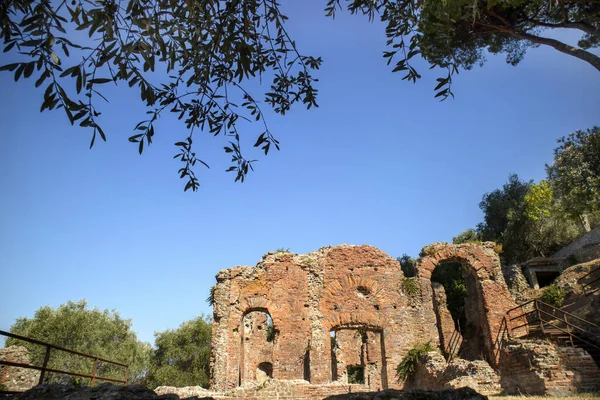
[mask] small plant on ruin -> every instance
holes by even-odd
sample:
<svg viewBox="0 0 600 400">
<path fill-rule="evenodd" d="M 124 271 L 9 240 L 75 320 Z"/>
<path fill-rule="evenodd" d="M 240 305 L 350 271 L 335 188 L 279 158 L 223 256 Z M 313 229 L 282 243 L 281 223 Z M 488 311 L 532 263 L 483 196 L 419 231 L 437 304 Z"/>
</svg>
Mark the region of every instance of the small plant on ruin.
<svg viewBox="0 0 600 400">
<path fill-rule="evenodd" d="M 211 306 L 213 306 L 215 303 L 215 296 L 216 286 L 214 285 L 210 288 L 210 292 L 209 295 L 206 300 L 207 303 Z"/>
<path fill-rule="evenodd" d="M 8 387 L 5 385 L 1 383 L 0 384 L 0 392 L 4 391 L 8 391 Z"/>
<path fill-rule="evenodd" d="M 398 382 L 403 382 L 416 371 L 416 367 L 422 358 L 429 352 L 435 350 L 430 341 L 426 343 L 421 343 L 416 345 L 412 348 L 398 365 L 396 369 L 397 376 L 398 378 Z"/>
<path fill-rule="evenodd" d="M 436 251 L 434 247 L 435 246 L 430 245 L 424 247 L 419 254 L 419 258 L 423 258 L 427 256 L 431 256 L 435 255 Z"/>
<path fill-rule="evenodd" d="M 494 246 L 494 250 L 496 254 L 500 255 L 503 251 L 503 247 L 502 243 L 496 243 Z"/>
<path fill-rule="evenodd" d="M 414 296 L 420 293 L 420 288 L 418 282 L 413 278 L 403 278 L 402 282 L 401 283 L 403 292 L 410 296 Z"/>
<path fill-rule="evenodd" d="M 538 299 L 541 301 L 557 308 L 561 308 L 563 306 L 566 295 L 566 291 L 555 284 L 552 284 L 544 289 L 542 296 Z"/>
<path fill-rule="evenodd" d="M 275 250 L 275 253 L 288 253 L 290 252 L 290 248 L 279 248 Z"/>
</svg>

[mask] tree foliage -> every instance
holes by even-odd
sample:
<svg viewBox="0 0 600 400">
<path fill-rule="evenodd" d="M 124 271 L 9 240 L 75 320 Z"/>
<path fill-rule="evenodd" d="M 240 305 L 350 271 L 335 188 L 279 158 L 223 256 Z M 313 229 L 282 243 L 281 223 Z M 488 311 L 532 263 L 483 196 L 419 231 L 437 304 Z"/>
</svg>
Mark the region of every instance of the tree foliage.
<svg viewBox="0 0 600 400">
<path fill-rule="evenodd" d="M 0 68 L 13 73 L 15 81 L 32 78 L 44 93 L 41 111 L 62 109 L 71 123 L 90 129 L 92 147 L 97 138 L 106 140 L 99 101 L 106 100 L 107 86 L 125 84 L 137 92 L 147 111 L 129 138 L 140 154 L 153 142 L 156 122 L 161 115 L 172 112 L 182 122 L 185 132 L 175 144 L 179 150 L 175 156 L 181 163 L 178 175 L 186 181 L 185 190 L 198 190 L 199 184 L 194 168 L 198 163 L 209 167 L 196 152 L 192 137 L 200 131 L 225 138 L 224 151 L 232 157 L 229 171 L 234 172 L 236 181 L 243 181 L 255 162 L 242 151 L 242 142 L 252 143 L 266 154 L 280 145 L 265 121 L 265 105 L 284 116 L 296 102 L 309 108 L 317 106 L 316 78 L 312 74 L 322 63 L 321 58 L 302 54 L 286 30 L 286 17 L 275 0 L 239 0 L 194 2 L 167 0 L 117 2 L 113 0 L 77 0 L 54 2 L 47 0 L 7 0 L 0 3 L 0 38 L 4 52 L 12 53 L 17 60 Z M 332 17 L 341 9 L 379 19 L 386 25 L 387 49 L 383 55 L 394 71 L 405 73 L 403 79 L 415 82 L 421 76 L 414 66 L 414 58 L 419 56 L 444 72 L 435 85 L 435 96 L 445 99 L 452 95 L 453 76 L 461 69 L 467 70 L 485 61 L 485 53 L 505 53 L 510 64 L 518 64 L 528 47 L 544 45 L 585 61 L 600 71 L 600 57 L 587 50 L 600 46 L 600 3 L 596 0 L 502 0 L 409 1 L 389 0 L 326 0 L 325 14 Z M 578 48 L 540 34 L 544 31 L 567 29 L 579 30 L 582 34 Z M 240 121 L 257 121 L 260 127 L 248 142 Z M 250 90 L 249 81 L 269 82 L 266 90 Z"/>
<path fill-rule="evenodd" d="M 455 237 L 453 237 L 453 244 L 473 243 L 477 243 L 481 242 L 480 234 L 474 229 L 470 228 L 465 230 L 460 233 Z"/>
<path fill-rule="evenodd" d="M 89 309 L 85 300 L 75 302 L 70 301 L 54 309 L 48 306 L 39 308 L 35 313 L 33 318 L 19 318 L 10 328 L 11 333 L 28 337 L 69 349 L 130 365 L 129 377 L 131 383 L 145 383 L 151 349 L 149 344 L 138 341 L 135 334 L 131 329 L 131 320 L 122 319 L 116 311 Z M 50 368 L 91 375 L 93 360 L 52 349 L 48 366 Z M 10 338 L 6 340 L 6 346 L 21 345 L 29 350 L 32 363 L 39 365 L 43 363 L 46 347 Z M 111 377 L 117 379 L 124 379 L 124 369 L 104 363 L 99 363 L 97 372 L 98 376 Z M 47 374 L 48 382 L 72 384 L 89 383 L 88 379 L 63 375 Z"/>
<path fill-rule="evenodd" d="M 600 212 L 600 127 L 594 127 L 591 129 L 579 130 L 558 140 L 559 145 L 555 150 L 553 164 L 546 167 L 551 186 L 557 193 L 560 200 L 560 207 L 571 216 L 580 220 L 585 231 L 590 231 L 590 222 L 588 216 Z"/>
<path fill-rule="evenodd" d="M 417 260 L 409 256 L 408 254 L 404 253 L 402 256 L 397 258 L 397 260 L 400 264 L 402 272 L 403 272 L 404 276 L 408 278 L 413 277 L 416 275 L 416 262 Z"/>
<path fill-rule="evenodd" d="M 447 71 L 446 75 L 437 79 L 436 96 L 444 99 L 452 95 L 452 78 L 461 68 L 466 70 L 485 62 L 485 53 L 504 53 L 508 62 L 515 65 L 521 61 L 527 48 L 542 45 L 549 46 L 565 54 L 581 59 L 600 71 L 600 57 L 587 50 L 600 46 L 600 3 L 595 0 L 552 1 L 548 0 L 467 0 L 442 1 L 344 0 L 328 0 L 326 10 L 328 15 L 334 16 L 343 3 L 351 13 L 362 13 L 372 19 L 378 15 L 386 25 L 387 44 L 390 49 L 383 54 L 389 63 L 395 62 L 394 71 L 403 71 L 406 79 L 414 82 L 421 77 L 414 67 L 412 61 L 418 54 L 431 65 Z M 567 29 L 577 29 L 582 35 L 577 48 L 541 34 L 545 31 Z"/>
<path fill-rule="evenodd" d="M 108 85 L 123 83 L 136 90 L 147 110 L 147 116 L 137 124 L 129 141 L 136 144 L 140 154 L 153 141 L 156 120 L 167 111 L 176 115 L 188 132 L 175 144 L 180 151 L 174 156 L 181 161 L 180 177 L 187 180 L 185 189 L 197 190 L 199 185 L 193 167 L 198 163 L 206 165 L 193 150 L 193 134 L 199 130 L 215 135 L 224 135 L 228 143 L 223 149 L 231 156 L 232 165 L 228 170 L 236 173 L 235 181 L 243 181 L 253 162 L 242 155 L 242 142 L 238 125 L 239 120 L 258 121 L 263 125 L 252 141 L 267 154 L 272 147 L 279 148 L 278 143 L 266 124 L 260 98 L 281 116 L 287 113 L 295 102 L 310 108 L 317 105 L 312 71 L 319 68 L 322 59 L 300 54 L 285 28 L 286 17 L 275 0 L 245 0 L 192 2 L 169 0 L 116 2 L 112 0 L 79 0 L 56 2 L 45 0 L 7 0 L 0 5 L 0 36 L 4 51 L 18 53 L 20 61 L 6 65 L 0 69 L 14 72 L 14 80 L 36 77 L 36 85 L 44 90 L 44 100 L 40 110 L 63 109 L 71 124 L 77 124 L 91 131 L 91 148 L 98 136 L 105 141 L 106 136 L 101 126 L 99 99 L 106 99 L 103 93 Z M 261 93 L 250 93 L 245 84 L 252 79 L 271 81 L 268 90 Z"/>
<path fill-rule="evenodd" d="M 515 174 L 511 174 L 506 184 L 501 188 L 485 194 L 479 206 L 484 214 L 484 221 L 478 225 L 477 229 L 483 239 L 500 243 L 503 247 L 503 256 L 506 263 L 511 264 L 525 261 L 536 256 L 548 256 L 570 242 L 580 233 L 572 219 L 560 211 L 550 185 L 547 181 L 542 181 L 538 184 L 522 181 Z"/>
<path fill-rule="evenodd" d="M 155 334 L 155 350 L 152 357 L 149 378 L 149 387 L 155 387 L 163 385 L 174 386 L 199 386 L 208 387 L 209 379 L 209 364 L 211 348 L 211 321 L 203 315 L 182 324 L 176 329 L 163 331 Z"/>
</svg>

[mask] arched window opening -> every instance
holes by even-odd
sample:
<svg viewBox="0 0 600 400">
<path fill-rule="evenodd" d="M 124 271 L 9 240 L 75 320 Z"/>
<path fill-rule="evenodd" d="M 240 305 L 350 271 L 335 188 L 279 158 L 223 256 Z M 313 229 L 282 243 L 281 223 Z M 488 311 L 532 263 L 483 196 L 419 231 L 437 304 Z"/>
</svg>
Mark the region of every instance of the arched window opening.
<svg viewBox="0 0 600 400">
<path fill-rule="evenodd" d="M 271 362 L 262 362 L 258 365 L 256 373 L 256 380 L 260 382 L 263 382 L 268 379 L 272 379 L 273 377 L 273 366 Z"/>
</svg>

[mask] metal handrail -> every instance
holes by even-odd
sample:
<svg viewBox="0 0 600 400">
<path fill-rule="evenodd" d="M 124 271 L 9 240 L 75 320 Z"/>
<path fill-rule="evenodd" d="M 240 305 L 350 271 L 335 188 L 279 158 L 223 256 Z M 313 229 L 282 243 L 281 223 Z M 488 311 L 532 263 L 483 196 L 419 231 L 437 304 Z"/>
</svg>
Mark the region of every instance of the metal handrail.
<svg viewBox="0 0 600 400">
<path fill-rule="evenodd" d="M 45 357 L 41 367 L 29 364 L 12 362 L 8 361 L 0 360 L 0 365 L 4 365 L 14 367 L 32 369 L 41 371 L 38 383 L 42 385 L 46 372 L 61 374 L 86 378 L 90 379 L 90 386 L 94 386 L 96 380 L 99 380 L 126 384 L 128 380 L 129 365 L 113 361 L 96 356 L 72 350 L 34 339 L 4 331 L 0 330 L 1 335 L 46 347 Z M 92 371 L 90 375 L 55 369 L 47 367 L 52 349 L 65 352 L 79 356 L 89 358 L 94 360 Z M 123 380 L 99 376 L 97 376 L 97 372 L 98 362 L 111 364 L 125 368 L 125 375 Z M 0 393 L 17 393 L 13 391 L 10 392 L 0 391 Z"/>
<path fill-rule="evenodd" d="M 499 356 L 505 333 L 510 337 L 513 330 L 525 326 L 529 326 L 535 323 L 539 322 L 543 334 L 547 334 L 544 324 L 548 325 L 568 335 L 572 346 L 574 346 L 573 338 L 588 344 L 595 348 L 600 349 L 598 344 L 591 342 L 576 334 L 572 331 L 576 330 L 583 333 L 587 337 L 597 338 L 600 343 L 600 337 L 586 329 L 569 321 L 567 317 L 572 317 L 593 327 L 600 328 L 599 326 L 589 321 L 536 299 L 534 299 L 517 306 L 507 311 L 499 328 L 495 343 L 497 350 L 497 356 Z M 523 313 L 515 317 L 510 317 L 510 313 L 531 303 L 534 303 L 534 309 Z M 525 323 L 514 328 L 509 326 L 509 323 L 519 318 L 525 318 Z M 548 307 L 553 313 L 560 312 L 563 316 L 562 320 L 557 316 L 546 311 L 539 306 Z M 537 319 L 530 322 L 527 316 L 537 312 Z M 561 328 L 553 323 L 555 320 L 565 324 L 566 329 Z"/>
<path fill-rule="evenodd" d="M 450 338 L 448 346 L 449 349 L 447 362 L 448 364 L 451 362 L 455 355 L 458 356 L 464 342 L 464 338 L 463 338 L 459 328 L 454 330 Z"/>
<path fill-rule="evenodd" d="M 583 291 L 586 296 L 598 290 L 600 290 L 600 287 L 594 289 L 588 293 L 587 288 L 593 283 L 600 281 L 600 275 L 591 281 L 583 284 L 582 287 Z M 600 271 L 600 267 L 597 268 L 590 271 L 579 279 L 578 281 L 582 281 L 585 278 L 592 275 L 593 274 Z"/>
<path fill-rule="evenodd" d="M 497 362 L 504 340 L 505 335 L 510 339 L 510 332 L 508 326 L 508 321 L 506 315 L 502 321 L 500 325 L 496 339 L 494 343 L 494 358 L 495 362 Z"/>
</svg>

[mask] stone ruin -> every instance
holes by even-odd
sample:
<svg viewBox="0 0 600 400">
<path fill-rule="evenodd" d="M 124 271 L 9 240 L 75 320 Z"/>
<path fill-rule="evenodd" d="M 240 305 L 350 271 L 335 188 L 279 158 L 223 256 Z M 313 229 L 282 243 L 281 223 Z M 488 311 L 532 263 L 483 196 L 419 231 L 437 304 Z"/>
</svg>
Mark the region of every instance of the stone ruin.
<svg viewBox="0 0 600 400">
<path fill-rule="evenodd" d="M 451 245 L 446 243 L 436 243 L 423 249 L 415 278 L 405 278 L 398 261 L 372 246 L 343 246 L 328 247 L 303 255 L 286 252 L 267 253 L 255 267 L 241 266 L 221 271 L 216 275 L 217 283 L 213 289 L 214 307 L 211 366 L 211 391 L 232 397 L 270 397 L 274 395 L 293 398 L 320 398 L 341 393 L 415 388 L 430 389 L 470 386 L 483 393 L 514 392 L 546 394 L 555 386 L 563 391 L 592 390 L 600 379 L 600 372 L 589 355 L 580 349 L 568 349 L 562 359 L 557 356 L 554 367 L 534 369 L 526 357 L 534 358 L 549 349 L 543 346 L 516 344 L 499 348 L 498 333 L 507 311 L 516 305 L 506 285 L 499 258 L 492 243 Z M 462 334 L 455 333 L 457 324 L 448 310 L 444 288 L 430 279 L 436 268 L 444 268 L 447 262 L 460 263 L 467 291 L 465 318 L 470 329 Z M 458 334 L 463 341 L 460 357 L 449 362 L 439 353 L 430 353 L 411 379 L 401 382 L 396 375 L 396 367 L 416 344 L 429 342 L 447 356 L 451 351 L 451 342 Z M 550 381 L 561 382 L 553 387 Z"/>
<path fill-rule="evenodd" d="M 0 366 L 0 384 L 8 391 L 25 391 L 38 384 L 40 375 L 40 372 L 36 370 L 16 367 Z M 27 348 L 20 346 L 8 346 L 10 347 L 0 349 L 0 360 L 10 362 L 26 364 L 30 364 L 30 357 Z"/>
</svg>

